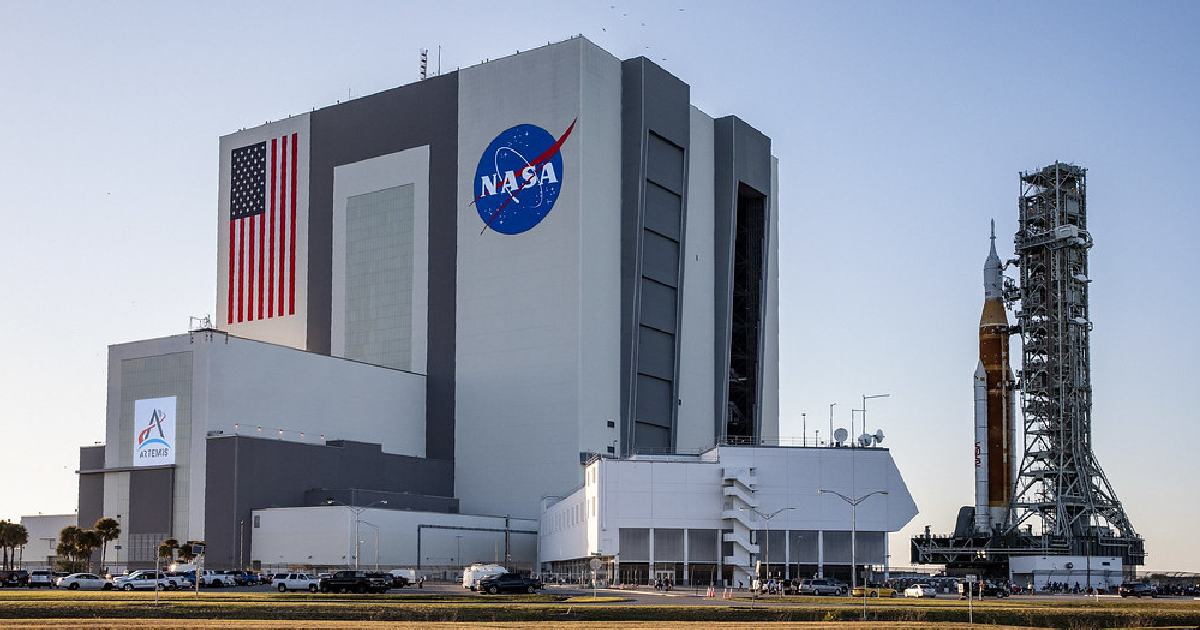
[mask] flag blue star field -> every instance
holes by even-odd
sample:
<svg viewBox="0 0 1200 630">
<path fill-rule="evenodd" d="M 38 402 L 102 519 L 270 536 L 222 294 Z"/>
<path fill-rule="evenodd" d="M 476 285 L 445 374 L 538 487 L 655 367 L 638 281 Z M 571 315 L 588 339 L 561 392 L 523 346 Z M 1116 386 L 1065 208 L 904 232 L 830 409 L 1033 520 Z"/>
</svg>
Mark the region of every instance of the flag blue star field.
<svg viewBox="0 0 1200 630">
<path fill-rule="evenodd" d="M 231 151 L 227 316 L 227 323 L 259 320 L 295 314 L 296 188 L 297 134 L 293 133 L 266 141 L 236 148 Z"/>
</svg>

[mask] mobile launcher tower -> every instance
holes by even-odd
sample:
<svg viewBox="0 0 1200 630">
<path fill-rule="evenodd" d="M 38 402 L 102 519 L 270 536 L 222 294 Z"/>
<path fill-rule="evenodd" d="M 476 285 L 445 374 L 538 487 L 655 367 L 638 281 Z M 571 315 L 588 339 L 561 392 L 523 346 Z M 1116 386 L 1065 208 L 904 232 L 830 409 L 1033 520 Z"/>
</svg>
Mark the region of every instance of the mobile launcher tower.
<svg viewBox="0 0 1200 630">
<path fill-rule="evenodd" d="M 995 250 L 994 224 L 991 251 L 984 265 L 985 302 L 980 324 L 980 360 L 975 375 L 975 506 L 961 508 L 952 536 L 933 536 L 928 530 L 911 541 L 913 563 L 946 565 L 948 569 L 999 577 L 1010 575 L 1009 561 L 1019 556 L 1032 556 L 1050 560 L 1057 556 L 1117 558 L 1126 571 L 1145 562 L 1144 540 L 1137 534 L 1091 449 L 1090 333 L 1088 252 L 1092 245 L 1086 213 L 1086 168 L 1057 162 L 1038 171 L 1020 174 L 1019 227 L 1014 239 L 1017 258 L 1008 262 L 1019 269 L 1019 285 L 1003 277 L 1003 268 Z M 1022 364 L 1015 381 L 1008 364 L 1008 335 L 1016 333 L 1022 338 Z M 1019 388 L 1024 422 L 1024 454 L 1019 458 L 1013 395 Z M 1016 326 L 1009 327 L 1003 304 L 1014 310 Z M 1029 565 L 1033 557 L 1015 564 Z"/>
</svg>

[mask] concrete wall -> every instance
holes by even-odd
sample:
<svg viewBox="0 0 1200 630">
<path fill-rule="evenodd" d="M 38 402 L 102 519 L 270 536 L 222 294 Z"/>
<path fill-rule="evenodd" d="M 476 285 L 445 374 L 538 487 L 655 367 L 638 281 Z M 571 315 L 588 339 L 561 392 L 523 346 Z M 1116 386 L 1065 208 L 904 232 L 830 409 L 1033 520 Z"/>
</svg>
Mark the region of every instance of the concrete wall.
<svg viewBox="0 0 1200 630">
<path fill-rule="evenodd" d="M 359 535 L 360 567 L 373 568 L 376 562 L 375 543 L 378 539 L 378 563 L 382 569 L 398 567 L 421 568 L 425 572 L 448 568 L 461 572 L 463 566 L 475 562 L 498 562 L 504 565 L 506 519 L 502 517 L 369 509 L 360 514 Z M 252 528 L 252 559 L 264 567 L 311 566 L 341 568 L 354 565 L 355 518 L 351 510 L 338 506 L 265 509 L 254 510 L 253 518 L 257 527 Z M 527 570 L 533 566 L 536 546 L 536 520 L 510 519 L 508 523 L 511 559 L 507 568 Z"/>
<path fill-rule="evenodd" d="M 542 496 L 566 492 L 580 483 L 579 452 L 604 452 L 617 436 L 606 424 L 618 418 L 619 265 L 620 63 L 585 39 L 578 38 L 459 71 L 459 189 L 456 428 L 456 488 L 465 512 L 504 513 L 536 518 Z M 577 118 L 576 128 L 562 146 L 561 192 L 551 212 L 534 228 L 512 236 L 488 229 L 472 205 L 475 173 L 482 152 L 500 132 L 521 123 L 536 124 L 559 138 Z"/>
<path fill-rule="evenodd" d="M 63 528 L 72 525 L 78 525 L 77 514 L 43 515 L 23 515 L 18 522 L 26 528 L 28 536 L 28 540 L 21 554 L 25 569 L 55 568 L 53 562 L 57 556 L 56 548 L 59 534 Z M 94 520 L 85 525 L 88 529 L 94 524 Z"/>
</svg>

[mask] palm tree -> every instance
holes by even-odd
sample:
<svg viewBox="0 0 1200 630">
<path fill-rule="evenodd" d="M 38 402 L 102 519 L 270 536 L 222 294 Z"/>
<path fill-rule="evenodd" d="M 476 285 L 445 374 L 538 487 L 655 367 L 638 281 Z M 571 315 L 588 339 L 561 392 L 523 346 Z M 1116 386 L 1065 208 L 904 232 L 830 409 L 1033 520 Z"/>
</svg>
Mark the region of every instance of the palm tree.
<svg viewBox="0 0 1200 630">
<path fill-rule="evenodd" d="M 107 543 L 116 539 L 121 535 L 121 530 L 118 523 L 115 519 L 108 517 L 104 517 L 97 520 L 94 526 L 94 530 L 100 535 L 102 543 L 101 568 L 102 572 L 106 570 L 106 555 Z"/>
<path fill-rule="evenodd" d="M 9 536 L 8 539 L 9 550 L 8 554 L 10 569 L 15 561 L 16 547 L 22 547 L 28 543 L 28 530 L 24 525 L 17 523 L 8 523 Z"/>
<path fill-rule="evenodd" d="M 102 535 L 92 528 L 87 530 L 81 530 L 78 536 L 76 544 L 78 551 L 80 561 L 85 562 L 88 570 L 91 571 L 92 557 L 95 550 L 103 544 Z"/>
<path fill-rule="evenodd" d="M 180 548 L 178 541 L 173 538 L 168 538 L 158 545 L 158 557 L 165 559 L 172 559 L 173 551 Z"/>
<path fill-rule="evenodd" d="M 12 568 L 10 563 L 9 552 L 10 540 L 14 534 L 13 524 L 6 520 L 0 521 L 0 548 L 3 552 L 2 563 L 0 563 L 0 569 L 8 570 Z"/>
<path fill-rule="evenodd" d="M 56 548 L 56 553 L 61 557 L 66 559 L 61 561 L 64 569 L 71 571 L 77 571 L 80 569 L 78 559 L 78 544 L 80 535 L 83 531 L 78 526 L 70 525 L 65 527 L 60 531 L 58 544 Z"/>
</svg>

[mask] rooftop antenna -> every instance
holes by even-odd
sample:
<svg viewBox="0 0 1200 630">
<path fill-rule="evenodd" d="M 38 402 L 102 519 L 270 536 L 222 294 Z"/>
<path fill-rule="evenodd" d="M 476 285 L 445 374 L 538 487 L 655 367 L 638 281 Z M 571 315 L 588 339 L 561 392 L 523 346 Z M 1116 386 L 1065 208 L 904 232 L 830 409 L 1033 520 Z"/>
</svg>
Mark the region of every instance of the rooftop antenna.
<svg viewBox="0 0 1200 630">
<path fill-rule="evenodd" d="M 438 46 L 437 67 L 437 73 L 440 77 L 442 73 L 441 58 L 441 45 Z"/>
<path fill-rule="evenodd" d="M 428 62 L 428 49 L 420 49 L 419 66 L 419 76 L 420 80 L 424 80 L 427 78 Z"/>
</svg>

